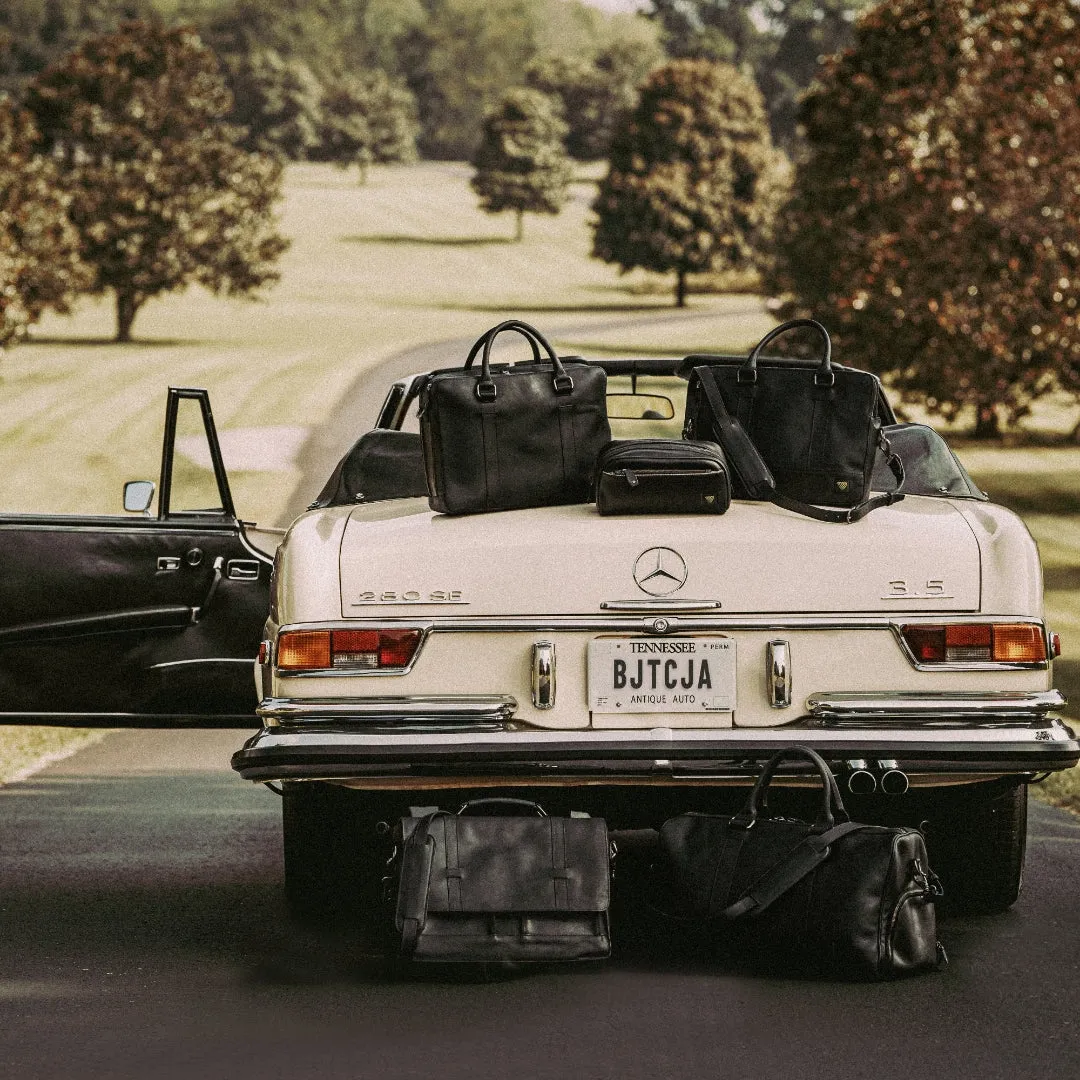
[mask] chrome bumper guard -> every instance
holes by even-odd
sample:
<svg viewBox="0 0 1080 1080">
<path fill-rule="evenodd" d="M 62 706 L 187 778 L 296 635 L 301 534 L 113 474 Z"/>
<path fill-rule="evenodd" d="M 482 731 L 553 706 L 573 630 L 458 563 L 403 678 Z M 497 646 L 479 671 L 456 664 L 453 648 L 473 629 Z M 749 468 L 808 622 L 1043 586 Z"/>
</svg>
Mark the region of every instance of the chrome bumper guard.
<svg viewBox="0 0 1080 1080">
<path fill-rule="evenodd" d="M 1047 714 L 1065 702 L 1059 692 L 941 695 L 821 693 L 808 700 L 808 712 L 793 724 L 766 728 L 595 730 L 529 729 L 513 722 L 516 703 L 511 697 L 370 699 L 359 701 L 266 699 L 258 711 L 267 725 L 233 756 L 232 767 L 246 779 L 365 779 L 393 784 L 430 783 L 434 777 L 514 777 L 543 784 L 673 782 L 752 776 L 761 761 L 777 749 L 795 743 L 811 746 L 836 762 L 857 758 L 891 759 L 908 773 L 984 776 L 1009 773 L 1034 773 L 1071 767 L 1080 760 L 1080 744 L 1068 726 Z"/>
<path fill-rule="evenodd" d="M 899 725 L 933 723 L 957 727 L 986 724 L 1009 725 L 1025 720 L 1039 720 L 1067 703 L 1064 697 L 1057 689 L 1039 692 L 992 691 L 979 693 L 963 692 L 870 694 L 854 692 L 820 693 L 807 699 L 808 715 L 823 726 L 876 726 L 883 723 Z"/>
</svg>

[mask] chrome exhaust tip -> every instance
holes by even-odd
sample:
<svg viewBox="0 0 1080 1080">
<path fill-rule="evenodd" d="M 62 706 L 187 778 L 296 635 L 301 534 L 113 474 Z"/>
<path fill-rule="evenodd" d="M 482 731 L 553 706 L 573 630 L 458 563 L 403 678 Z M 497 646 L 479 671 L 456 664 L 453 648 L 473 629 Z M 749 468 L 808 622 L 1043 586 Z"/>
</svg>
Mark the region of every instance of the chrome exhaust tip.
<svg viewBox="0 0 1080 1080">
<path fill-rule="evenodd" d="M 910 782 L 907 774 L 896 768 L 884 771 L 880 779 L 880 788 L 883 793 L 891 795 L 900 795 L 905 793 L 909 790 Z"/>
<path fill-rule="evenodd" d="M 846 782 L 850 794 L 863 795 L 873 794 L 877 789 L 877 781 L 874 775 L 870 770 L 866 761 L 862 760 L 854 760 L 846 762 L 847 771 Z"/>
</svg>

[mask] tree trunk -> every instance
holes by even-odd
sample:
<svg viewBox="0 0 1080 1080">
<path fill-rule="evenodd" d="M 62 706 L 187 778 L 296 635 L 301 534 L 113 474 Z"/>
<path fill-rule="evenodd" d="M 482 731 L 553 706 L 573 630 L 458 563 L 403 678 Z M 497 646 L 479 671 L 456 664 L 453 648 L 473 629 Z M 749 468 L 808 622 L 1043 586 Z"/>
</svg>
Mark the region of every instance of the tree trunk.
<svg viewBox="0 0 1080 1080">
<path fill-rule="evenodd" d="M 126 343 L 131 341 L 131 333 L 136 314 L 143 301 L 132 292 L 125 292 L 117 291 L 116 298 L 117 332 L 115 340 L 119 343 Z"/>
<path fill-rule="evenodd" d="M 988 405 L 978 405 L 973 436 L 977 439 L 997 440 L 1001 435 L 997 413 L 993 407 Z"/>
<path fill-rule="evenodd" d="M 677 273 L 676 289 L 675 293 L 676 299 L 676 306 L 682 308 L 686 306 L 686 271 L 679 269 Z"/>
<path fill-rule="evenodd" d="M 523 210 L 518 209 L 516 212 L 516 221 L 515 242 L 521 242 L 523 238 Z"/>
</svg>

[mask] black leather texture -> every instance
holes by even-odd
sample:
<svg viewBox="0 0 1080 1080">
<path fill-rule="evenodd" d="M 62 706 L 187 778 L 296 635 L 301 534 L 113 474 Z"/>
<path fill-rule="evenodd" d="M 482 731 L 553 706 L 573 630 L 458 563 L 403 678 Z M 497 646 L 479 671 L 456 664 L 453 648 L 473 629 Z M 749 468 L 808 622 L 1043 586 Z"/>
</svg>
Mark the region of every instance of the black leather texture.
<svg viewBox="0 0 1080 1080">
<path fill-rule="evenodd" d="M 792 746 L 776 754 L 763 768 L 745 809 L 732 817 L 688 814 L 667 820 L 659 831 L 662 862 L 683 913 L 714 934 L 721 944 L 741 955 L 811 967 L 826 973 L 858 978 L 881 978 L 935 969 L 938 962 L 935 903 L 941 886 L 930 870 L 922 834 L 912 828 L 865 825 L 849 821 L 828 765 L 812 750 Z M 767 805 L 767 788 L 777 767 L 790 758 L 810 760 L 823 780 L 823 809 L 814 823 L 770 816 Z"/>
<path fill-rule="evenodd" d="M 308 508 L 312 509 L 426 495 L 427 491 L 421 438 L 417 433 L 388 429 L 374 429 L 364 434 L 340 461 L 317 498 Z"/>
<path fill-rule="evenodd" d="M 405 818 L 399 822 L 402 850 L 395 922 L 402 938 L 402 954 L 412 960 L 461 963 L 501 961 L 562 961 L 603 958 L 609 954 L 610 850 L 606 822 L 595 818 L 469 816 L 438 812 L 419 818 Z"/>
<path fill-rule="evenodd" d="M 432 508 L 440 513 L 459 514 L 590 501 L 592 479 L 599 450 L 611 439 L 606 409 L 606 373 L 576 358 L 560 360 L 540 333 L 526 324 L 510 321 L 494 327 L 474 345 L 464 368 L 435 372 L 427 380 L 420 392 L 420 419 L 429 498 Z M 543 348 L 548 360 L 508 366 L 490 365 L 490 347 L 496 335 L 510 329 Z M 483 350 L 482 371 L 472 370 L 472 360 Z"/>
<path fill-rule="evenodd" d="M 599 454 L 595 487 L 596 507 L 601 514 L 650 514 L 723 513 L 729 508 L 731 495 L 726 457 L 717 443 L 672 439 L 613 440 Z"/>
<path fill-rule="evenodd" d="M 688 357 L 686 363 L 694 366 L 687 391 L 685 432 L 689 438 L 716 438 L 732 456 L 728 441 L 716 431 L 716 414 L 701 379 L 707 368 L 735 427 L 741 430 L 757 450 L 781 497 L 819 506 L 853 508 L 868 500 L 882 425 L 879 413 L 880 383 L 874 374 L 831 364 L 831 343 L 823 326 L 811 320 L 793 320 L 772 330 L 742 362 L 706 354 Z M 826 343 L 821 361 L 817 366 L 760 357 L 764 346 L 782 334 L 806 325 L 818 330 Z M 768 498 L 755 477 L 753 482 L 736 483 L 735 497 Z M 735 468 L 737 480 L 741 479 L 741 468 Z M 889 490 L 898 486 L 894 478 Z"/>
</svg>

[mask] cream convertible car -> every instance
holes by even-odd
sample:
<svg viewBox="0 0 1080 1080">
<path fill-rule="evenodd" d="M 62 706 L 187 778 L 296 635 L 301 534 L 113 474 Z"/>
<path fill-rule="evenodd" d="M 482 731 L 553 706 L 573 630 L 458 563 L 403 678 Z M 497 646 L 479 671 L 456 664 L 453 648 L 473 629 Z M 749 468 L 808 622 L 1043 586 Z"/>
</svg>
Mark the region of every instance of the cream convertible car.
<svg viewBox="0 0 1080 1080">
<path fill-rule="evenodd" d="M 720 810 L 740 800 L 757 765 L 777 748 L 794 742 L 813 747 L 830 760 L 855 814 L 864 819 L 921 824 L 956 908 L 995 911 L 1015 901 L 1022 883 L 1028 782 L 1077 762 L 1080 746 L 1055 713 L 1065 702 L 1050 682 L 1058 638 L 1043 623 L 1041 563 L 1033 540 L 1015 514 L 986 500 L 940 437 L 926 427 L 902 424 L 889 432 L 907 467 L 906 499 L 852 524 L 819 523 L 765 503 L 735 501 L 725 516 L 599 516 L 592 504 L 457 517 L 438 515 L 428 508 L 414 414 L 420 375 L 394 383 L 376 424 L 347 457 L 312 510 L 296 519 L 277 553 L 270 608 L 257 668 L 262 728 L 232 759 L 245 779 L 282 784 L 287 892 L 294 912 L 317 916 L 373 888 L 388 850 L 387 825 L 411 806 L 456 806 L 472 796 L 498 794 L 534 798 L 551 810 L 603 815 L 614 828 L 656 827 L 667 815 L 690 808 Z M 681 425 L 670 400 L 681 364 L 674 360 L 602 361 L 609 377 L 615 435 L 675 434 Z M 800 777 L 792 772 L 786 792 L 797 809 Z M 884 399 L 880 419 L 896 422 Z"/>
</svg>

